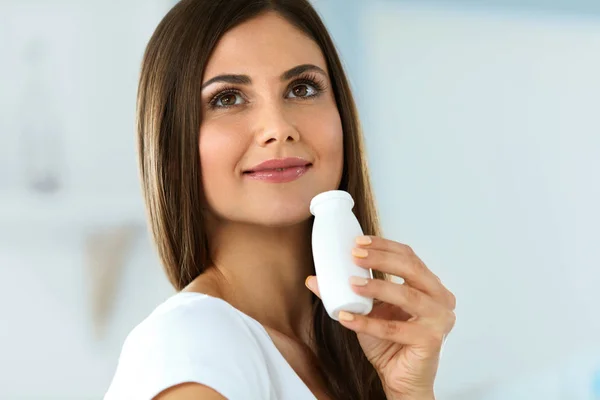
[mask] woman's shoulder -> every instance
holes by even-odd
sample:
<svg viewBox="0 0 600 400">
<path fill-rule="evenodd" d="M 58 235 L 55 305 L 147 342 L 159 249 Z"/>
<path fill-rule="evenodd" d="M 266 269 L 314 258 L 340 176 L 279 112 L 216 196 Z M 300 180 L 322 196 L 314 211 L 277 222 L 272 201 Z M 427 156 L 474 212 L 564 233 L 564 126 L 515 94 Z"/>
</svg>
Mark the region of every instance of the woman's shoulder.
<svg viewBox="0 0 600 400">
<path fill-rule="evenodd" d="M 261 339 L 260 327 L 258 323 L 236 309 L 222 299 L 201 293 L 191 292 L 181 292 L 169 298 L 153 310 L 151 314 L 136 326 L 129 334 L 125 340 L 122 351 L 121 358 L 132 355 L 136 357 L 138 352 L 168 352 L 172 354 L 185 353 L 190 354 L 211 352 L 229 352 L 233 349 L 242 348 L 249 350 L 253 347 L 258 348 L 256 341 Z"/>
<path fill-rule="evenodd" d="M 229 398 L 236 398 L 235 388 L 226 386 L 233 378 L 246 383 L 246 390 L 264 392 L 269 380 L 259 342 L 261 330 L 239 311 L 221 299 L 200 293 L 182 292 L 171 297 L 161 304 L 129 333 L 123 345 L 116 372 L 105 399 L 136 398 L 152 398 L 165 389 L 184 382 L 197 382 L 225 392 L 229 390 Z"/>
<path fill-rule="evenodd" d="M 201 293 L 191 292 L 181 292 L 172 296 L 158 306 L 141 322 L 130 332 L 124 344 L 151 336 L 155 338 L 164 337 L 170 341 L 176 338 L 183 339 L 192 334 L 195 342 L 199 336 L 213 336 L 218 337 L 222 340 L 233 335 L 238 339 L 254 332 L 251 325 L 245 315 L 221 299 Z"/>
</svg>

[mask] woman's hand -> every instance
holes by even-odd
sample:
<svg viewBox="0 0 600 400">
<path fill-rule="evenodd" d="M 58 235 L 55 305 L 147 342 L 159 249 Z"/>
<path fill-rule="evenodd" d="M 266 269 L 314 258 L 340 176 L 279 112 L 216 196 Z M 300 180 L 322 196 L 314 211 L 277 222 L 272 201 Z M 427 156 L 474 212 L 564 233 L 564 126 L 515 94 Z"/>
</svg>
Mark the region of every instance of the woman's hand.
<svg viewBox="0 0 600 400">
<path fill-rule="evenodd" d="M 380 376 L 388 399 L 417 400 L 434 400 L 434 382 L 438 367 L 440 352 L 446 336 L 454 326 L 456 298 L 427 267 L 407 245 L 374 236 L 363 236 L 356 239 L 357 246 L 353 250 L 354 261 L 358 266 L 388 273 L 405 279 L 403 284 L 378 279 L 350 278 L 350 284 L 356 293 L 375 299 L 372 312 L 365 316 L 340 311 L 339 318 L 341 324 L 357 333 L 358 340 L 365 354 Z M 316 277 L 311 276 L 306 279 L 307 287 L 320 297 Z"/>
</svg>

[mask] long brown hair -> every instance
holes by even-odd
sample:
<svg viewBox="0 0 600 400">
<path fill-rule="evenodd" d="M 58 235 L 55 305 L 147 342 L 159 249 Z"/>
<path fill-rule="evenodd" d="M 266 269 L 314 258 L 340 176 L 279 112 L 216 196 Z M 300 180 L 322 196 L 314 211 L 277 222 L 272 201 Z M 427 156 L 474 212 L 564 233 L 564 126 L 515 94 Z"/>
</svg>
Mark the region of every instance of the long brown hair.
<svg viewBox="0 0 600 400">
<path fill-rule="evenodd" d="M 147 45 L 142 66 L 137 103 L 138 150 L 140 173 L 150 227 L 161 260 L 170 281 L 177 290 L 181 290 L 211 265 L 203 209 L 205 202 L 203 193 L 198 145 L 198 134 L 201 123 L 200 90 L 204 69 L 217 42 L 226 32 L 241 23 L 269 11 L 278 13 L 316 42 L 320 47 L 326 60 L 344 133 L 344 165 L 340 189 L 348 191 L 355 200 L 354 212 L 366 234 L 379 235 L 379 225 L 366 166 L 361 130 L 356 108 L 346 76 L 334 45 L 321 19 L 307 0 L 181 0 L 161 21 Z M 355 333 L 343 327 L 328 316 L 320 300 L 314 296 L 313 336 L 317 350 L 316 356 L 330 395 L 337 399 L 385 399 L 381 382 L 376 372 L 361 350 Z M 377 278 L 385 279 L 385 275 L 375 272 Z"/>
</svg>

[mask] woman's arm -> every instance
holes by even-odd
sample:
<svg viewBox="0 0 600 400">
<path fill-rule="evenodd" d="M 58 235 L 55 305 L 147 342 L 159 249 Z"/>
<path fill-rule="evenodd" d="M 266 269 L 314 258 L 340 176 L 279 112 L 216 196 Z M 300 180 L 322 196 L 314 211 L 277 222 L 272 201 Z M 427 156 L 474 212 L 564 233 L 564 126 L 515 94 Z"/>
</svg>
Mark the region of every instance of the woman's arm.
<svg viewBox="0 0 600 400">
<path fill-rule="evenodd" d="M 208 400 L 228 400 L 212 388 L 201 384 L 193 383 L 185 383 L 170 388 L 164 391 L 154 398 L 154 400 L 195 400 L 199 399 Z"/>
</svg>

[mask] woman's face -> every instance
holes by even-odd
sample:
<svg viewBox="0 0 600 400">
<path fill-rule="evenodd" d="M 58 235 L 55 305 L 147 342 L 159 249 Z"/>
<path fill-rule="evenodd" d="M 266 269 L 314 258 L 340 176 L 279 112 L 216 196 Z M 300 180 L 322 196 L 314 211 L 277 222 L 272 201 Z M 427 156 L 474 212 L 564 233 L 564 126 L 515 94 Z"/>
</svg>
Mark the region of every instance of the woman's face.
<svg viewBox="0 0 600 400">
<path fill-rule="evenodd" d="M 203 111 L 199 139 L 199 147 L 205 195 L 211 210 L 220 218 L 231 221 L 273 226 L 291 225 L 305 220 L 310 216 L 309 205 L 311 198 L 321 192 L 338 188 L 343 168 L 343 137 L 341 121 L 327 71 L 327 65 L 319 46 L 278 14 L 268 13 L 242 24 L 227 32 L 218 43 L 205 69 L 202 92 Z M 292 158 L 293 167 L 273 171 L 272 166 L 255 167 L 266 160 Z"/>
</svg>

